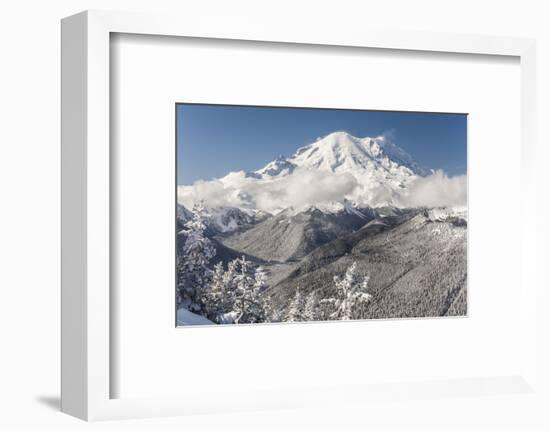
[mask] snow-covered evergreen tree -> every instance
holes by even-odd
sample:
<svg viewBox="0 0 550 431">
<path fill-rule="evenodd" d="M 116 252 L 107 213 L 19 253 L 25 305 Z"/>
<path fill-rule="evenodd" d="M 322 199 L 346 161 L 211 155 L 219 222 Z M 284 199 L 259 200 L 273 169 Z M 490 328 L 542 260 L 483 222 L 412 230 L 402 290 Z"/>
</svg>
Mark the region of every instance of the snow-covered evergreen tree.
<svg viewBox="0 0 550 431">
<path fill-rule="evenodd" d="M 269 295 L 265 292 L 268 287 L 268 278 L 267 273 L 264 267 L 258 266 L 255 270 L 254 276 L 255 282 L 256 300 L 259 304 L 263 311 L 264 322 L 269 322 L 273 321 L 274 316 L 271 299 Z"/>
<path fill-rule="evenodd" d="M 229 278 L 227 272 L 223 269 L 223 264 L 220 262 L 215 265 L 211 277 L 209 286 L 207 289 L 203 289 L 202 294 L 203 296 L 202 301 L 204 310 L 204 313 L 208 319 L 216 321 L 220 315 L 222 315 L 225 311 L 227 292 L 232 290 L 228 288 L 227 283 Z"/>
<path fill-rule="evenodd" d="M 269 303 L 267 295 L 261 295 L 262 291 L 265 287 L 265 274 L 263 269 L 258 270 L 254 270 L 252 263 L 243 256 L 242 258 L 237 260 L 238 268 L 235 278 L 235 300 L 233 306 L 233 312 L 237 313 L 234 323 L 256 323 L 269 321 Z"/>
<path fill-rule="evenodd" d="M 236 299 L 236 285 L 235 278 L 237 274 L 237 266 L 238 260 L 229 261 L 226 271 L 221 262 L 215 265 L 212 275 L 211 282 L 208 289 L 204 290 L 205 299 L 203 299 L 207 316 L 209 319 L 218 323 L 232 323 L 236 315 L 233 311 L 234 304 Z"/>
<path fill-rule="evenodd" d="M 253 264 L 244 257 L 228 262 L 228 269 L 224 270 L 221 262 L 215 266 L 209 288 L 205 290 L 204 307 L 208 318 L 218 323 L 257 323 L 270 321 L 271 311 L 271 305 L 268 295 L 262 294 L 267 286 L 267 276 L 265 270 L 261 267 L 255 268 Z"/>
<path fill-rule="evenodd" d="M 361 277 L 356 274 L 356 261 L 346 271 L 345 275 L 341 278 L 337 276 L 334 277 L 334 282 L 336 294 L 334 297 L 323 299 L 321 303 L 326 311 L 328 319 L 337 320 L 352 320 L 362 318 L 365 306 L 369 303 L 373 296 L 367 292 L 369 276 Z"/>
<path fill-rule="evenodd" d="M 304 320 L 305 298 L 302 294 L 300 286 L 296 290 L 294 297 L 290 303 L 284 320 L 287 322 L 296 322 Z"/>
<path fill-rule="evenodd" d="M 185 239 L 182 249 L 177 260 L 177 289 L 178 305 L 186 308 L 194 312 L 200 313 L 204 312 L 204 291 L 208 286 L 212 273 L 211 269 L 208 268 L 208 264 L 214 255 L 216 251 L 211 242 L 205 235 L 207 214 L 203 206 L 199 204 L 193 208 L 193 217 L 184 224 L 183 231 Z"/>
<path fill-rule="evenodd" d="M 312 291 L 307 297 L 305 303 L 303 315 L 305 321 L 313 321 L 317 319 L 318 310 L 318 298 L 316 292 Z"/>
</svg>

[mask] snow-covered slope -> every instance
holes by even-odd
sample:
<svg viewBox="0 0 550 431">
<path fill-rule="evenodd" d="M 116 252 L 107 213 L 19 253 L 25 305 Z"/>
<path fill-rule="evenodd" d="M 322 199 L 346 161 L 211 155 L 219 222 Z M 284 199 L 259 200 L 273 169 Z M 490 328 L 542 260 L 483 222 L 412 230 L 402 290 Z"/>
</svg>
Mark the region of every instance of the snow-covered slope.
<svg viewBox="0 0 550 431">
<path fill-rule="evenodd" d="M 178 200 L 189 209 L 200 200 L 208 207 L 232 207 L 247 212 L 259 210 L 273 214 L 291 208 L 301 211 L 314 206 L 324 211 L 341 210 L 345 202 L 357 207 L 399 205 L 399 199 L 414 180 L 428 174 L 402 149 L 382 136 L 358 138 L 340 130 L 297 150 L 293 155 L 287 158 L 280 156 L 255 172 L 231 172 L 218 180 L 198 182 L 192 185 L 178 187 Z"/>
<path fill-rule="evenodd" d="M 198 325 L 209 325 L 213 324 L 213 322 L 202 316 L 194 313 L 184 308 L 179 308 L 177 311 L 177 326 Z"/>
<path fill-rule="evenodd" d="M 249 227 L 265 219 L 269 215 L 258 210 L 247 209 L 245 210 L 233 207 L 209 207 L 204 209 L 207 217 L 204 221 L 209 232 L 214 234 L 232 232 Z M 178 202 L 177 209 L 177 219 L 179 223 L 178 231 L 183 228 L 185 223 L 193 217 L 193 212 Z"/>
<path fill-rule="evenodd" d="M 282 155 L 279 155 L 276 159 L 267 164 L 265 167 L 250 174 L 250 176 L 255 178 L 270 177 L 274 177 L 287 175 L 292 173 L 296 167 L 296 164 L 290 161 Z"/>
<path fill-rule="evenodd" d="M 339 131 L 332 133 L 321 139 L 311 144 L 298 149 L 294 155 L 287 159 L 281 156 L 256 172 L 264 178 L 290 174 L 296 169 L 315 169 L 333 172 L 366 171 L 383 171 L 393 174 L 398 180 L 413 174 L 421 175 L 425 173 L 414 161 L 411 156 L 398 146 L 390 142 L 383 136 L 372 138 L 368 137 L 358 138 L 346 132 Z"/>
<path fill-rule="evenodd" d="M 260 211 L 248 209 L 244 210 L 234 207 L 218 207 L 214 208 L 208 208 L 207 211 L 210 216 L 208 221 L 209 223 L 209 227 L 220 233 L 232 232 L 240 229 L 245 228 L 257 223 L 265 218 L 266 214 Z"/>
<path fill-rule="evenodd" d="M 373 295 L 373 301 L 365 312 L 366 318 L 395 318 L 431 316 L 464 316 L 467 312 L 467 222 L 458 216 L 460 212 L 441 209 L 436 210 L 414 209 L 399 215 L 375 219 L 350 234 L 341 236 L 316 248 L 300 260 L 287 277 L 269 290 L 275 308 L 286 308 L 298 287 L 305 296 L 315 289 L 320 298 L 330 295 L 333 277 L 342 275 L 350 265 L 356 262 L 358 270 L 365 274 L 370 274 L 369 293 Z"/>
</svg>

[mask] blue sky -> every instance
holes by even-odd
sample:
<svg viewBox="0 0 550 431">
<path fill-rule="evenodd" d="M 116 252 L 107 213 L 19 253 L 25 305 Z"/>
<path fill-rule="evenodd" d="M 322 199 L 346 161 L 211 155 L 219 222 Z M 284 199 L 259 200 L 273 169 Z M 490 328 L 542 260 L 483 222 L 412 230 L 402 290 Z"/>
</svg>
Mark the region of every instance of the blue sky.
<svg viewBox="0 0 550 431">
<path fill-rule="evenodd" d="M 258 107 L 236 106 L 177 104 L 177 184 L 191 184 L 198 179 L 207 180 L 220 177 L 231 171 L 244 170 L 250 171 L 259 169 L 279 155 L 290 156 L 299 148 L 335 131 L 344 130 L 357 137 L 376 136 L 391 132 L 395 143 L 407 151 L 423 167 L 443 170 L 450 175 L 465 174 L 467 161 L 467 116 L 463 114 L 442 114 L 407 112 Z"/>
</svg>

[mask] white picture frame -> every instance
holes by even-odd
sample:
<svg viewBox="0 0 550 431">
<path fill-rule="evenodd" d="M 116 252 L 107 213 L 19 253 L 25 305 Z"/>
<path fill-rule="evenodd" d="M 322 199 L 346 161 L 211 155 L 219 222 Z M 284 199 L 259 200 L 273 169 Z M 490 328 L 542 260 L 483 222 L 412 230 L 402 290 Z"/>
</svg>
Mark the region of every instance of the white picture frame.
<svg viewBox="0 0 550 431">
<path fill-rule="evenodd" d="M 64 412 L 86 420 L 101 420 L 243 410 L 324 405 L 335 400 L 367 402 L 374 399 L 391 399 L 395 397 L 395 384 L 381 384 L 370 387 L 356 386 L 304 388 L 298 392 L 266 391 L 259 385 L 251 396 L 233 400 L 213 399 L 189 396 L 185 398 L 112 398 L 110 353 L 117 349 L 116 338 L 111 337 L 110 252 L 110 149 L 110 35 L 115 33 L 271 42 L 339 47 L 377 48 L 397 50 L 512 56 L 520 59 L 521 75 L 521 120 L 522 214 L 536 214 L 536 189 L 534 185 L 535 137 L 535 42 L 529 39 L 465 35 L 434 34 L 367 30 L 333 34 L 323 29 L 282 28 L 276 23 L 268 26 L 251 23 L 250 28 L 235 28 L 230 24 L 211 28 L 186 16 L 179 17 L 117 12 L 88 11 L 63 19 L 62 24 L 62 384 L 61 406 Z M 536 344 L 542 332 L 538 330 L 536 301 L 538 288 L 535 272 L 537 231 L 534 223 L 522 225 L 520 317 L 522 373 L 499 378 L 487 377 L 436 382 L 403 382 L 399 388 L 399 399 L 444 398 L 448 396 L 513 393 L 537 393 L 541 390 L 538 376 Z"/>
</svg>

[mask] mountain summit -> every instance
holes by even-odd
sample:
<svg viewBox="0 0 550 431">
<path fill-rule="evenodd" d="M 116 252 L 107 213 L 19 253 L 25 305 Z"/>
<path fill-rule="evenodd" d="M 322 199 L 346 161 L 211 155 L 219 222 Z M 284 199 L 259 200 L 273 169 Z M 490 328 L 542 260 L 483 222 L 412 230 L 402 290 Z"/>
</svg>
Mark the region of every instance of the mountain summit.
<svg viewBox="0 0 550 431">
<path fill-rule="evenodd" d="M 257 175 L 273 177 L 292 173 L 296 168 L 307 169 L 316 169 L 334 172 L 345 172 L 367 170 L 387 170 L 395 172 L 399 171 L 402 175 L 423 175 L 427 173 L 417 165 L 409 154 L 383 136 L 358 138 L 344 131 L 336 131 L 313 143 L 298 149 L 294 155 L 287 159 L 281 156 L 256 172 Z"/>
</svg>

